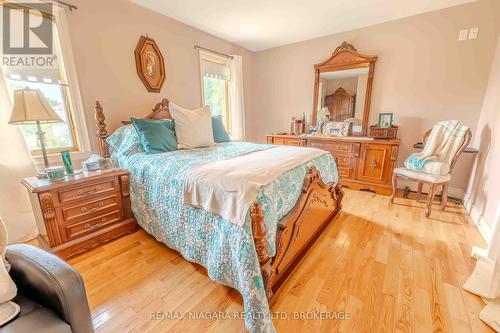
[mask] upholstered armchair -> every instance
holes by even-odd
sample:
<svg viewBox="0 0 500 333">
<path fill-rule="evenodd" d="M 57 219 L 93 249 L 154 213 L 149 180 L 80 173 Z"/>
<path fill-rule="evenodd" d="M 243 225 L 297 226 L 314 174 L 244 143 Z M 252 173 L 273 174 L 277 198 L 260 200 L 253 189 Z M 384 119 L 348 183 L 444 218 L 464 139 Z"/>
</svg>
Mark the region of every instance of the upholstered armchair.
<svg viewBox="0 0 500 333">
<path fill-rule="evenodd" d="M 445 174 L 435 174 L 418 171 L 405 167 L 401 167 L 394 169 L 392 181 L 393 190 L 391 198 L 391 203 L 393 203 L 396 194 L 398 177 L 400 178 L 417 182 L 417 190 L 416 201 L 418 202 L 422 193 L 423 185 L 428 183 L 429 189 L 425 211 L 425 216 L 429 218 L 432 209 L 432 205 L 437 188 L 441 187 L 441 209 L 444 210 L 447 204 L 448 194 L 448 184 L 451 178 L 452 171 L 460 155 L 470 142 L 472 137 L 472 132 L 469 128 L 465 134 L 456 151 L 450 152 L 451 156 L 448 157 L 449 165 L 449 171 Z M 430 129 L 424 134 L 423 139 L 424 146 L 428 144 L 428 139 L 433 129 Z"/>
<path fill-rule="evenodd" d="M 79 273 L 63 260 L 52 254 L 34 246 L 23 244 L 7 246 L 6 258 L 11 267 L 9 274 L 17 287 L 17 296 L 12 300 L 20 306 L 20 313 L 13 319 L 0 328 L 0 333 L 71 333 L 90 333 L 94 332 L 89 308 L 83 281 Z"/>
</svg>

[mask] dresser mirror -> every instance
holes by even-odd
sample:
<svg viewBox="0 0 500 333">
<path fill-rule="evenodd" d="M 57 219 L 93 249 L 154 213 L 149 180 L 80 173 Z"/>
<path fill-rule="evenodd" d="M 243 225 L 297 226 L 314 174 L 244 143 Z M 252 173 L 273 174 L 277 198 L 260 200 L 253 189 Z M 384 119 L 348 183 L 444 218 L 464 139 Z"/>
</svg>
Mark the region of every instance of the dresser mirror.
<svg viewBox="0 0 500 333">
<path fill-rule="evenodd" d="M 358 52 L 351 43 L 344 42 L 336 48 L 331 57 L 321 63 L 314 65 L 315 75 L 313 110 L 312 122 L 319 128 L 323 128 L 326 122 L 345 122 L 349 128 L 349 134 L 355 136 L 365 136 L 367 132 L 374 67 L 377 57 L 372 55 L 365 55 Z"/>
</svg>

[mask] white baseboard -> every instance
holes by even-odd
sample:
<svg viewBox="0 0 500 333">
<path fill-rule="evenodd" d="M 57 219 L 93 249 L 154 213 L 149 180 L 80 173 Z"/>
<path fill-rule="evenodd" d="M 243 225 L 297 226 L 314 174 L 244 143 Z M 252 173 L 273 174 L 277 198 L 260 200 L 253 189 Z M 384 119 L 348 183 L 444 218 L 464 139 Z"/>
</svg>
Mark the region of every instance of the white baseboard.
<svg viewBox="0 0 500 333">
<path fill-rule="evenodd" d="M 472 199 L 470 195 L 466 194 L 464 200 L 464 206 L 480 233 L 482 237 L 488 245 L 491 239 L 493 231 L 484 218 L 479 210 L 475 207 Z"/>
<path fill-rule="evenodd" d="M 448 189 L 448 193 L 449 197 L 455 198 L 457 199 L 464 200 L 465 198 L 465 192 L 463 189 L 455 187 L 449 187 Z M 417 192 L 417 184 L 415 181 L 411 181 L 403 179 L 398 179 L 398 188 L 403 188 L 408 187 L 413 191 Z M 422 192 L 427 193 L 427 189 L 424 184 L 424 188 Z M 439 191 L 438 194 L 440 193 Z"/>
<path fill-rule="evenodd" d="M 469 212 L 469 215 L 471 211 L 473 206 L 473 202 L 471 197 L 469 193 L 466 193 L 464 197 L 464 205 L 465 209 Z"/>
<path fill-rule="evenodd" d="M 467 207 L 465 207 L 469 213 L 470 216 L 474 224 L 475 224 L 481 235 L 488 245 L 490 241 L 492 236 L 492 231 L 491 229 L 482 215 L 478 209 L 474 206 L 469 204 L 470 208 L 471 209 L 467 209 Z"/>
</svg>

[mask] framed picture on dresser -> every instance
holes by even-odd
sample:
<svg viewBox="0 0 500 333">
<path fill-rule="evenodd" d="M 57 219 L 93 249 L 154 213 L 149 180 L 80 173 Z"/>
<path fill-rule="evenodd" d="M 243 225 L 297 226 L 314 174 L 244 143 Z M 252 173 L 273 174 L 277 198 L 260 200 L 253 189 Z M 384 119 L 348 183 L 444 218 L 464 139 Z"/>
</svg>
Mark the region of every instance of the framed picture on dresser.
<svg viewBox="0 0 500 333">
<path fill-rule="evenodd" d="M 379 113 L 378 120 L 378 127 L 381 128 L 390 128 L 392 127 L 393 117 L 393 113 Z"/>
</svg>

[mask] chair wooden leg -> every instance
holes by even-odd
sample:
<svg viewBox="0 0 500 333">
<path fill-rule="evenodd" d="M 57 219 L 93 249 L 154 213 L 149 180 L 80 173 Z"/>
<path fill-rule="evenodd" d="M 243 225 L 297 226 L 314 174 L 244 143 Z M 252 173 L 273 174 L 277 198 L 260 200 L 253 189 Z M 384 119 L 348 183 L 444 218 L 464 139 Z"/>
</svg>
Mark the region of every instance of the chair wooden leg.
<svg viewBox="0 0 500 333">
<path fill-rule="evenodd" d="M 395 173 L 393 173 L 392 180 L 392 194 L 390 200 L 391 203 L 393 203 L 396 195 L 397 187 L 397 174 Z"/>
<path fill-rule="evenodd" d="M 431 212 L 432 204 L 434 198 L 435 190 L 435 184 L 431 183 L 429 185 L 429 192 L 427 200 L 427 204 L 425 210 L 425 216 L 428 217 L 429 217 Z"/>
<path fill-rule="evenodd" d="M 448 183 L 446 183 L 442 185 L 441 203 L 441 209 L 444 211 L 446 207 L 448 199 Z"/>
<path fill-rule="evenodd" d="M 416 202 L 419 202 L 421 194 L 422 194 L 423 184 L 423 182 L 418 182 L 418 185 L 416 197 Z"/>
</svg>

